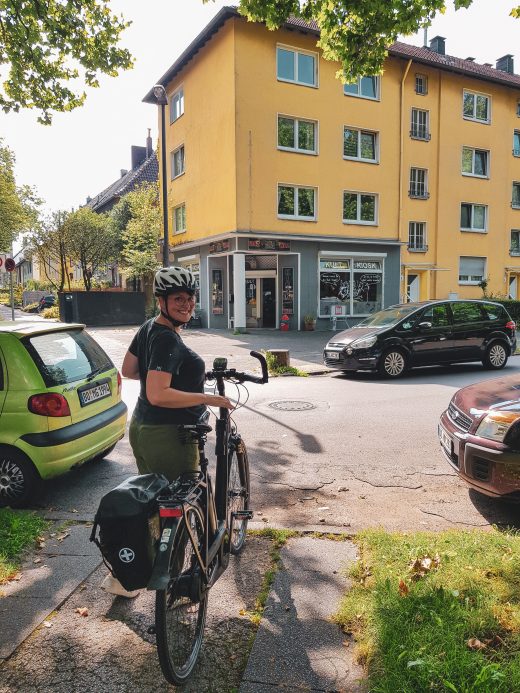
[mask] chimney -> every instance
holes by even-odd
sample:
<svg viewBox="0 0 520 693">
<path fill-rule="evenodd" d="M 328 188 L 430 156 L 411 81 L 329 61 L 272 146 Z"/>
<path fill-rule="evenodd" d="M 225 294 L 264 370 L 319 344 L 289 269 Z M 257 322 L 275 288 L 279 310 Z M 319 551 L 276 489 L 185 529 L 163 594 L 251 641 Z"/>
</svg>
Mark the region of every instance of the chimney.
<svg viewBox="0 0 520 693">
<path fill-rule="evenodd" d="M 120 176 L 121 178 L 125 176 L 126 174 L 127 176 L 128 170 L 122 169 L 121 169 L 120 172 Z"/>
<path fill-rule="evenodd" d="M 440 36 L 436 36 L 430 40 L 430 50 L 439 54 L 445 55 L 445 38 Z"/>
<path fill-rule="evenodd" d="M 92 198 L 89 196 L 87 196 L 86 201 L 87 205 L 88 204 L 92 201 Z"/>
<path fill-rule="evenodd" d="M 131 169 L 133 170 L 139 166 L 145 160 L 146 156 L 146 147 L 133 145 L 131 148 Z"/>
<path fill-rule="evenodd" d="M 496 69 L 502 71 L 506 72 L 510 74 L 514 74 L 514 68 L 513 55 L 508 54 L 496 60 Z"/>
<path fill-rule="evenodd" d="M 147 158 L 152 155 L 153 149 L 151 134 L 151 130 L 152 129 L 148 128 L 148 135 L 146 139 L 146 156 Z"/>
<path fill-rule="evenodd" d="M 464 59 L 469 62 L 473 62 L 475 61 L 475 57 L 472 57 L 470 56 Z"/>
</svg>

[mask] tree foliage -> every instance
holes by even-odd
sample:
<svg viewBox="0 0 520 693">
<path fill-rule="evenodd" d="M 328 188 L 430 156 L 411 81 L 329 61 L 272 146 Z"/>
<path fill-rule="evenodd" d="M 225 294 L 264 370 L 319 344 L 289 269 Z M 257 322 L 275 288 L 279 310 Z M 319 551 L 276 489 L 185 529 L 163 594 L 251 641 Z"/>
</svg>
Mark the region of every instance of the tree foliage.
<svg viewBox="0 0 520 693">
<path fill-rule="evenodd" d="M 344 82 L 351 82 L 361 76 L 380 73 L 389 47 L 401 35 L 409 35 L 428 25 L 438 12 L 445 13 L 447 0 L 239 0 L 239 12 L 250 20 L 264 22 L 269 30 L 278 29 L 292 15 L 308 21 L 314 20 L 320 31 L 320 38 L 317 44 L 322 50 L 325 59 L 342 63 L 338 75 Z M 456 10 L 471 6 L 472 0 L 452 0 Z M 511 10 L 511 16 L 520 17 L 520 7 Z"/>
<path fill-rule="evenodd" d="M 81 77 L 87 86 L 99 87 L 98 77 L 100 73 L 116 77 L 120 71 L 132 68 L 133 61 L 129 51 L 117 45 L 121 34 L 129 24 L 109 10 L 109 0 L 0 0 L 0 65 L 6 65 L 8 73 L 0 88 L 0 106 L 5 112 L 17 111 L 21 108 L 34 108 L 40 111 L 39 122 L 50 124 L 52 117 L 51 111 L 69 111 L 83 104 L 87 94 L 69 86 L 70 81 Z"/>
<path fill-rule="evenodd" d="M 16 236 L 21 232 L 30 228 L 36 223 L 38 216 L 38 207 L 41 203 L 33 189 L 28 186 L 17 187 L 14 172 L 15 157 L 13 153 L 7 146 L 3 146 L 0 138 L 0 252 L 8 252 Z"/>
<path fill-rule="evenodd" d="M 130 216 L 122 235 L 123 246 L 122 255 L 124 266 L 131 278 L 148 278 L 159 268 L 158 252 L 159 248 L 158 243 L 162 230 L 162 223 L 161 210 L 159 204 L 159 190 L 158 183 L 145 183 L 128 193 L 112 212 L 117 214 L 116 209 L 119 205 L 127 205 Z"/>
<path fill-rule="evenodd" d="M 58 211 L 43 220 L 24 240 L 24 251 L 32 260 L 37 262 L 40 270 L 44 275 L 48 283 L 57 291 L 63 291 L 66 280 L 70 284 L 67 260 L 67 234 L 64 222 L 67 216 L 67 212 Z"/>
</svg>

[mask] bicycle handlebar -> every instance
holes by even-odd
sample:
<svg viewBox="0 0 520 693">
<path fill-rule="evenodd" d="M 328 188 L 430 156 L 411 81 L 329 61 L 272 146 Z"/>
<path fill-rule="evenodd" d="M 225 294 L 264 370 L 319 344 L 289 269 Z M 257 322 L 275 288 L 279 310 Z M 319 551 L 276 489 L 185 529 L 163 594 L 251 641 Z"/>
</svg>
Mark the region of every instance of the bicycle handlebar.
<svg viewBox="0 0 520 693">
<path fill-rule="evenodd" d="M 212 380 L 220 378 L 237 380 L 242 383 L 245 382 L 250 382 L 260 384 L 264 384 L 268 382 L 268 373 L 267 364 L 265 358 L 261 353 L 254 351 L 250 351 L 250 355 L 259 360 L 262 371 L 262 377 L 254 376 L 244 372 L 239 372 L 235 369 L 216 369 L 206 372 L 205 376 L 206 380 Z"/>
</svg>

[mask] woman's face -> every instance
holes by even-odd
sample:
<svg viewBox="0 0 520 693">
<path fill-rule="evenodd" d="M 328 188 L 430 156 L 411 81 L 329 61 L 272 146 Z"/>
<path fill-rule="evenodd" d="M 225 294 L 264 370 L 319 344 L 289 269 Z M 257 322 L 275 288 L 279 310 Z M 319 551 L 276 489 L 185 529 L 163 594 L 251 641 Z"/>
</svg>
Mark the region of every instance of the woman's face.
<svg viewBox="0 0 520 693">
<path fill-rule="evenodd" d="M 195 305 L 195 296 L 183 291 L 178 293 L 170 294 L 166 297 L 166 305 L 170 316 L 175 320 L 182 322 L 188 322 L 192 315 Z"/>
</svg>

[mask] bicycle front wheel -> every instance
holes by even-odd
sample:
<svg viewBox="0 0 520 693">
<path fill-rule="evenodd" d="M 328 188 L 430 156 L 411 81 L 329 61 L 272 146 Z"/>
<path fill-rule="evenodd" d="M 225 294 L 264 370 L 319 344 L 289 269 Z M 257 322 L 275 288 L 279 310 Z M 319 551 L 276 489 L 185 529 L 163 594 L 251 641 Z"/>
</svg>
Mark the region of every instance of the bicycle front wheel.
<svg viewBox="0 0 520 693">
<path fill-rule="evenodd" d="M 156 595 L 155 622 L 158 657 L 162 672 L 167 681 L 174 684 L 183 684 L 190 676 L 195 666 L 202 644 L 207 607 L 208 592 L 204 591 L 200 599 L 194 597 L 199 590 L 195 584 L 201 584 L 200 568 L 197 562 L 193 546 L 190 541 L 185 522 L 189 525 L 192 534 L 198 544 L 198 548 L 202 550 L 203 538 L 201 516 L 191 507 L 186 514 L 185 521 L 179 527 L 170 563 L 170 580 L 166 590 L 157 590 Z"/>
<path fill-rule="evenodd" d="M 246 539 L 247 523 L 247 519 L 241 518 L 233 517 L 233 512 L 249 510 L 250 485 L 248 457 L 245 443 L 241 440 L 238 444 L 236 449 L 231 452 L 230 456 L 228 486 L 228 502 L 230 526 L 232 522 L 232 528 L 230 540 L 230 552 L 235 555 L 241 551 L 244 545 Z"/>
</svg>

